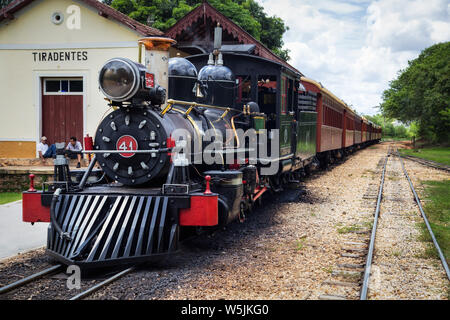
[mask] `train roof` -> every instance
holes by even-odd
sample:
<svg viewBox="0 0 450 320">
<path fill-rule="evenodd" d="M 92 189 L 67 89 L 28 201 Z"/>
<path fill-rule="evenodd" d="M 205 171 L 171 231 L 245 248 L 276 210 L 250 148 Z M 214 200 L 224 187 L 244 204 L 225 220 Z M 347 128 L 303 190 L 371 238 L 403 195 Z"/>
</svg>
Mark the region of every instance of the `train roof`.
<svg viewBox="0 0 450 320">
<path fill-rule="evenodd" d="M 282 71 L 287 71 L 297 78 L 299 79 L 302 75 L 298 70 L 289 67 L 277 61 L 255 55 L 247 54 L 240 52 L 226 51 L 222 52 L 224 59 L 224 65 L 227 65 L 227 58 L 237 59 L 241 60 L 246 59 L 257 61 L 264 63 L 267 63 L 278 66 Z M 186 59 L 191 60 L 197 61 L 195 60 L 202 59 L 207 60 L 209 56 L 208 52 L 203 54 L 198 54 L 185 57 Z"/>
<path fill-rule="evenodd" d="M 325 93 L 328 95 L 336 101 L 345 109 L 355 115 L 357 115 L 357 113 L 352 109 L 342 100 L 335 95 L 330 91 L 327 89 L 320 83 L 312 79 L 305 77 L 303 77 L 302 75 L 301 80 L 307 82 L 316 86 L 320 91 Z"/>
</svg>

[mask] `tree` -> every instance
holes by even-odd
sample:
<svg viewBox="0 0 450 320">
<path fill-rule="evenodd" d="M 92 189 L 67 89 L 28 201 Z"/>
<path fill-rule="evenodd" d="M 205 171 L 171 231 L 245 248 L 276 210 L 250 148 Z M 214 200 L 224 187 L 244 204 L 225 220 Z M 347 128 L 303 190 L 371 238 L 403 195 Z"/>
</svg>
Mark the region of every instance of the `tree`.
<svg viewBox="0 0 450 320">
<path fill-rule="evenodd" d="M 377 114 L 373 116 L 368 115 L 364 115 L 367 119 L 377 125 L 381 126 L 382 130 L 382 136 L 385 138 L 397 138 L 406 139 L 411 137 L 415 134 L 413 130 L 415 127 L 413 122 L 409 127 L 405 127 L 404 125 L 400 124 L 394 124 L 395 119 L 390 119 L 385 117 L 381 114 Z"/>
<path fill-rule="evenodd" d="M 282 48 L 284 44 L 282 39 L 283 35 L 288 29 L 283 20 L 275 16 L 270 17 L 264 12 L 264 8 L 258 4 L 255 0 L 209 0 L 210 4 L 223 14 L 245 30 L 255 38 L 260 41 L 276 54 L 286 61 L 290 59 L 289 54 L 289 50 Z M 117 10 L 144 24 L 151 25 L 156 28 L 165 31 L 192 10 L 201 4 L 204 0 L 108 0 L 104 0 Z"/>
<path fill-rule="evenodd" d="M 0 8 L 6 7 L 9 3 L 13 1 L 14 0 L 0 0 Z"/>
<path fill-rule="evenodd" d="M 419 136 L 431 142 L 446 142 L 450 141 L 450 42 L 436 44 L 422 51 L 418 58 L 408 62 L 408 66 L 405 70 L 401 70 L 397 78 L 390 82 L 390 88 L 384 91 L 381 109 L 384 115 L 389 118 L 395 118 L 405 123 L 416 122 Z"/>
</svg>

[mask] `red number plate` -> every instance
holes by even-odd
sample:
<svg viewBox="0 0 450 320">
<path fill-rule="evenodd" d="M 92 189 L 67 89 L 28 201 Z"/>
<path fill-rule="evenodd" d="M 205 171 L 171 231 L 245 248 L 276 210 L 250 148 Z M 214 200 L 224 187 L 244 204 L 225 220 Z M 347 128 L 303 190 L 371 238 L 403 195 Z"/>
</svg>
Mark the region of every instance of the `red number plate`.
<svg viewBox="0 0 450 320">
<path fill-rule="evenodd" d="M 129 135 L 125 135 L 121 137 L 117 140 L 116 146 L 116 150 L 123 151 L 134 151 L 138 150 L 138 147 L 137 140 L 133 137 Z M 123 157 L 128 158 L 132 157 L 136 154 L 131 152 L 130 152 L 127 152 L 123 153 L 118 153 Z"/>
<path fill-rule="evenodd" d="M 146 88 L 153 88 L 154 86 L 154 74 L 149 73 L 145 73 L 145 79 L 146 83 L 145 84 Z"/>
</svg>

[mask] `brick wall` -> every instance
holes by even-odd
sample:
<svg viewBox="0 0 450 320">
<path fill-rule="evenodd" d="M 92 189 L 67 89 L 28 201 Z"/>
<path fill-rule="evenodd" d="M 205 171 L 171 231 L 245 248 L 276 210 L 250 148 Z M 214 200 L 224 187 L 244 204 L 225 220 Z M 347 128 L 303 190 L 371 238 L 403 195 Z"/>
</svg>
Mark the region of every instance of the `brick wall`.
<svg viewBox="0 0 450 320">
<path fill-rule="evenodd" d="M 0 174 L 0 192 L 20 192 L 28 190 L 30 184 L 29 179 L 29 174 Z M 52 174 L 38 174 L 40 175 L 35 174 L 35 188 L 39 190 L 42 189 L 43 182 L 50 181 L 54 180 Z"/>
</svg>

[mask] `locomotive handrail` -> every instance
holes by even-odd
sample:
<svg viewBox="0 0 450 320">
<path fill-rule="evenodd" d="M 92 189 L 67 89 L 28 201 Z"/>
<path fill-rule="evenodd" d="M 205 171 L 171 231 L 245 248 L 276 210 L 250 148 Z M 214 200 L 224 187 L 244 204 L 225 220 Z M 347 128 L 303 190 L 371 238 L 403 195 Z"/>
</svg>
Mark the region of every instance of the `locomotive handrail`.
<svg viewBox="0 0 450 320">
<path fill-rule="evenodd" d="M 198 103 L 196 102 L 191 102 L 179 100 L 170 99 L 166 101 L 168 104 L 161 113 L 163 116 L 174 104 L 179 105 L 181 105 L 190 106 L 194 108 L 197 107 L 208 108 L 221 110 L 228 111 L 232 109 L 232 108 L 227 107 L 223 107 Z M 235 109 L 237 111 L 241 111 L 236 109 Z"/>
<path fill-rule="evenodd" d="M 137 153 L 143 153 L 141 154 L 150 153 L 148 154 L 155 153 L 165 153 L 170 152 L 174 149 L 172 148 L 162 148 L 164 149 L 160 149 L 140 150 L 124 150 L 126 151 L 120 150 L 84 150 L 79 153 L 95 153 L 93 154 L 100 153 L 122 153 L 126 154 Z"/>
</svg>

